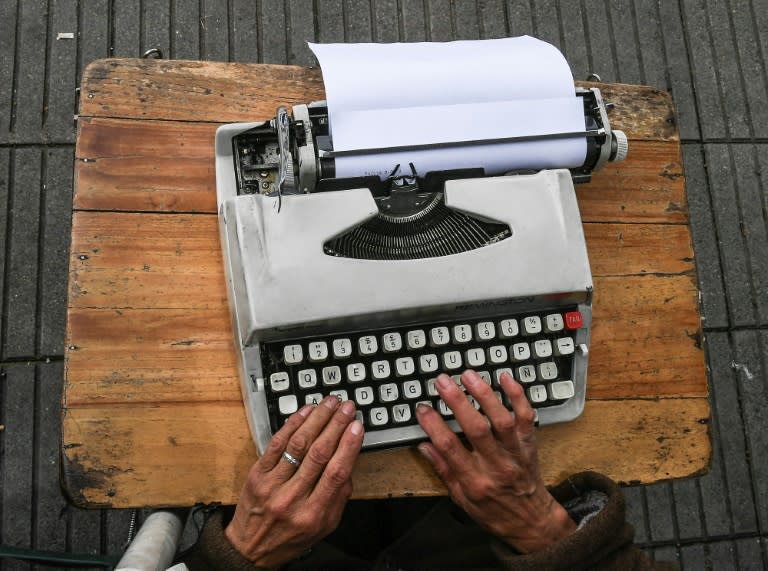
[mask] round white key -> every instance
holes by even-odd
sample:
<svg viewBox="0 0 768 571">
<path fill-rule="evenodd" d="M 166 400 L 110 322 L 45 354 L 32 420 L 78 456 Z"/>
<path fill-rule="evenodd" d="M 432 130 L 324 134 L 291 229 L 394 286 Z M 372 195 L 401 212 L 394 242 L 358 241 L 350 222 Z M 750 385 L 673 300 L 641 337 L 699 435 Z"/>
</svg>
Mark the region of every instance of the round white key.
<svg viewBox="0 0 768 571">
<path fill-rule="evenodd" d="M 355 389 L 354 395 L 354 399 L 357 404 L 361 406 L 372 404 L 374 400 L 374 393 L 372 387 L 360 387 Z"/>
<path fill-rule="evenodd" d="M 379 380 L 388 378 L 391 375 L 390 364 L 388 361 L 376 361 L 371 364 L 373 378 Z"/>
<path fill-rule="evenodd" d="M 561 314 L 550 314 L 545 316 L 545 321 L 544 325 L 547 332 L 551 333 L 555 332 L 562 331 L 564 327 L 564 323 L 563 318 Z"/>
<path fill-rule="evenodd" d="M 415 365 L 412 357 L 402 357 L 395 360 L 395 367 L 396 375 L 400 377 L 412 376 L 415 371 Z"/>
<path fill-rule="evenodd" d="M 501 378 L 501 375 L 506 372 L 507 373 L 513 378 L 515 377 L 511 368 L 501 368 L 495 370 L 494 372 L 495 386 L 499 386 Z"/>
<path fill-rule="evenodd" d="M 499 325 L 499 336 L 503 339 L 511 338 L 517 336 L 519 332 L 518 323 L 516 319 L 507 319 L 501 321 Z"/>
<path fill-rule="evenodd" d="M 414 330 L 407 332 L 407 345 L 410 350 L 417 350 L 426 347 L 426 335 L 424 330 Z"/>
<path fill-rule="evenodd" d="M 288 375 L 286 372 L 278 372 L 270 375 L 270 384 L 272 391 L 277 392 L 283 392 L 288 390 L 290 386 L 290 383 Z"/>
<path fill-rule="evenodd" d="M 284 359 L 285 363 L 290 365 L 295 364 L 301 363 L 303 359 L 303 350 L 301 345 L 288 345 L 284 347 Z"/>
<path fill-rule="evenodd" d="M 389 419 L 387 407 L 375 407 L 370 410 L 369 415 L 371 425 L 376 426 L 386 425 Z"/>
<path fill-rule="evenodd" d="M 337 399 L 341 402 L 348 400 L 348 395 L 347 391 L 342 389 L 337 389 L 339 390 L 332 390 L 329 394 L 337 397 Z"/>
<path fill-rule="evenodd" d="M 353 364 L 348 364 L 346 369 L 347 373 L 347 378 L 349 382 L 360 382 L 366 379 L 366 373 L 365 366 L 361 363 L 351 363 Z"/>
<path fill-rule="evenodd" d="M 342 338 L 333 340 L 333 353 L 336 358 L 346 358 L 351 356 L 352 352 L 352 347 L 351 342 L 349 338 Z"/>
<path fill-rule="evenodd" d="M 523 331 L 524 335 L 535 335 L 541 332 L 542 328 L 541 318 L 537 316 L 530 316 L 523 319 L 522 324 Z"/>
<path fill-rule="evenodd" d="M 399 396 L 399 392 L 397 384 L 393 383 L 387 383 L 379 386 L 379 398 L 381 402 L 389 402 L 396 401 Z"/>
<path fill-rule="evenodd" d="M 329 366 L 322 369 L 323 384 L 327 386 L 340 384 L 341 380 L 341 371 L 339 366 Z"/>
<path fill-rule="evenodd" d="M 557 378 L 558 372 L 556 363 L 549 361 L 538 364 L 538 367 L 540 376 L 542 380 L 552 380 Z"/>
<path fill-rule="evenodd" d="M 422 393 L 422 387 L 420 381 L 414 380 L 406 381 L 402 384 L 402 391 L 404 398 L 411 399 L 420 397 Z"/>
<path fill-rule="evenodd" d="M 378 342 L 376 337 L 371 335 L 359 337 L 358 344 L 358 350 L 361 355 L 368 355 L 375 354 L 378 350 Z"/>
<path fill-rule="evenodd" d="M 297 376 L 298 380 L 299 387 L 303 389 L 311 388 L 317 385 L 317 375 L 315 369 L 306 369 L 299 371 Z"/>
<path fill-rule="evenodd" d="M 462 362 L 461 355 L 459 351 L 447 351 L 443 356 L 443 365 L 446 370 L 454 370 L 458 369 L 462 366 Z"/>
<path fill-rule="evenodd" d="M 493 322 L 478 322 L 475 327 L 477 338 L 481 340 L 487 340 L 495 338 L 495 326 Z"/>
<path fill-rule="evenodd" d="M 426 355 L 422 355 L 419 359 L 419 368 L 420 372 L 425 373 L 429 373 L 437 371 L 439 365 L 439 361 L 437 355 L 433 354 Z"/>
<path fill-rule="evenodd" d="M 326 342 L 322 341 L 318 341 L 316 342 L 310 342 L 308 349 L 308 358 L 310 362 L 318 362 L 326 360 L 328 357 L 328 347 Z"/>
<path fill-rule="evenodd" d="M 556 355 L 560 356 L 564 356 L 569 355 L 574 353 L 575 348 L 573 338 L 569 337 L 565 337 L 557 339 L 555 344 L 554 351 Z"/>
<path fill-rule="evenodd" d="M 407 422 L 411 419 L 411 412 L 410 405 L 406 404 L 400 404 L 392 406 L 392 415 L 394 422 L 398 423 L 402 423 Z"/>
<path fill-rule="evenodd" d="M 286 415 L 294 413 L 298 410 L 298 406 L 297 397 L 294 395 L 286 395 L 278 398 L 278 407 L 281 414 Z"/>
<path fill-rule="evenodd" d="M 534 385 L 529 388 L 528 391 L 530 401 L 534 403 L 538 403 L 543 402 L 547 400 L 547 391 L 545 386 L 541 385 Z"/>
<path fill-rule="evenodd" d="M 472 329 L 470 325 L 463 324 L 461 325 L 457 325 L 453 327 L 453 338 L 455 343 L 469 343 L 472 339 Z"/>
<path fill-rule="evenodd" d="M 553 382 L 550 386 L 551 399 L 555 400 L 562 400 L 570 398 L 575 395 L 574 386 L 572 380 L 565 380 L 563 381 Z"/>
<path fill-rule="evenodd" d="M 520 342 L 522 343 L 517 343 L 511 346 L 510 352 L 510 356 L 511 360 L 516 361 L 524 361 L 530 359 L 531 355 L 530 350 L 528 343 Z"/>
<path fill-rule="evenodd" d="M 534 365 L 525 365 L 517 368 L 517 373 L 515 377 L 517 380 L 523 383 L 531 383 L 536 381 L 536 373 Z"/>
<path fill-rule="evenodd" d="M 402 338 L 399 332 L 391 332 L 383 335 L 382 339 L 382 343 L 384 352 L 388 353 L 399 352 L 402 348 Z"/>
<path fill-rule="evenodd" d="M 501 364 L 506 363 L 508 359 L 507 347 L 500 345 L 488 348 L 488 354 L 489 362 L 493 364 Z"/>
<path fill-rule="evenodd" d="M 430 342 L 432 346 L 441 346 L 445 345 L 449 343 L 450 339 L 449 331 L 447 327 L 442 326 L 430 329 Z"/>
<path fill-rule="evenodd" d="M 465 352 L 465 356 L 466 362 L 468 367 L 475 368 L 479 367 L 485 364 L 486 361 L 485 356 L 485 351 L 481 348 L 473 348 L 475 349 L 470 349 Z"/>
<path fill-rule="evenodd" d="M 551 341 L 548 339 L 539 339 L 534 342 L 534 347 L 533 347 L 535 358 L 546 358 L 552 356 L 553 351 Z"/>
</svg>

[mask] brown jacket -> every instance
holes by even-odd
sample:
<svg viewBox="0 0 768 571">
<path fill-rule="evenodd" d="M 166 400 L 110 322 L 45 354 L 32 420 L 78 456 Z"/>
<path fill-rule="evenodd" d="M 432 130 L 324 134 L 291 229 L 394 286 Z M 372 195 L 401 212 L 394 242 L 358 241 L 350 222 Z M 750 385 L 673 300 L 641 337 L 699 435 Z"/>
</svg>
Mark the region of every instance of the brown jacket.
<svg viewBox="0 0 768 571">
<path fill-rule="evenodd" d="M 328 569 L 336 570 L 357 569 L 390 570 L 441 569 L 479 569 L 573 571 L 585 569 L 633 571 L 677 568 L 670 564 L 656 563 L 633 544 L 634 529 L 626 522 L 624 500 L 620 488 L 608 478 L 595 473 L 585 472 L 573 476 L 551 489 L 552 494 L 568 511 L 579 526 L 578 530 L 564 540 L 546 550 L 526 555 L 519 554 L 496 539 L 487 535 L 449 501 L 441 502 L 421 521 L 402 537 L 371 561 L 350 556 L 323 541 L 304 557 L 290 563 L 285 569 Z M 180 559 L 193 571 L 206 569 L 231 570 L 254 570 L 253 565 L 239 554 L 228 542 L 223 532 L 226 522 L 223 510 L 218 510 L 209 518 L 197 544 Z"/>
</svg>

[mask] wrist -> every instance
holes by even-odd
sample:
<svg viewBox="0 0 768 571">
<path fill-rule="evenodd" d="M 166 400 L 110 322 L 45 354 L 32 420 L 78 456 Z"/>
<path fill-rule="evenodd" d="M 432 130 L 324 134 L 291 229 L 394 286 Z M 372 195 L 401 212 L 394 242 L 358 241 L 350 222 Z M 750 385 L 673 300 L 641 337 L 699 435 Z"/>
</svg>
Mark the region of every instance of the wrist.
<svg viewBox="0 0 768 571">
<path fill-rule="evenodd" d="M 243 541 L 243 535 L 239 532 L 234 519 L 224 528 L 224 535 L 230 544 L 238 554 L 249 561 L 254 565 L 254 569 L 261 571 L 271 571 L 279 569 L 279 565 L 264 564 L 263 559 L 269 555 L 260 551 L 252 542 Z"/>
<path fill-rule="evenodd" d="M 544 512 L 546 515 L 536 520 L 535 524 L 531 525 L 528 532 L 524 537 L 504 538 L 504 541 L 521 553 L 531 553 L 543 550 L 557 543 L 576 531 L 577 526 L 563 506 L 550 496 L 547 508 Z"/>
</svg>

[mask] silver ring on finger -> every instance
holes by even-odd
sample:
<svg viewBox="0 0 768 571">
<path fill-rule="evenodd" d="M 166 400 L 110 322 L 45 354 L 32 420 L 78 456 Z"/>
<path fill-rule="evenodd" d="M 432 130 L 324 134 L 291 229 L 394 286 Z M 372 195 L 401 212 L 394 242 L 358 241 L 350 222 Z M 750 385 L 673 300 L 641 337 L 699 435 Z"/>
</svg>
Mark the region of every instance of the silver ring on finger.
<svg viewBox="0 0 768 571">
<path fill-rule="evenodd" d="M 282 454 L 283 459 L 284 459 L 289 463 L 294 466 L 297 467 L 301 464 L 301 461 L 290 454 L 286 451 L 285 450 Z"/>
</svg>

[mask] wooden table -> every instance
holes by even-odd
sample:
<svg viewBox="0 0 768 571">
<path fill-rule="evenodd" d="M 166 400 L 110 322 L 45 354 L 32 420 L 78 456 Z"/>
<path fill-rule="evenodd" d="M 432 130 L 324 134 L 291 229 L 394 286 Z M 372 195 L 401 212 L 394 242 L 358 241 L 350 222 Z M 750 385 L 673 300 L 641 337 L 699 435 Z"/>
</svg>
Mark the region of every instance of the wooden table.
<svg viewBox="0 0 768 571">
<path fill-rule="evenodd" d="M 241 400 L 217 228 L 213 135 L 220 123 L 271 119 L 277 107 L 324 98 L 320 70 L 297 67 L 152 60 L 110 60 L 91 63 L 82 80 L 75 173 L 63 422 L 64 484 L 79 505 L 112 507 L 190 505 L 199 502 L 234 503 L 248 468 L 256 459 Z M 540 429 L 541 465 L 548 483 L 580 470 L 597 470 L 623 482 L 648 482 L 694 475 L 707 469 L 710 455 L 709 408 L 696 283 L 677 130 L 670 95 L 653 88 L 602 84 L 604 98 L 615 103 L 611 124 L 626 131 L 631 141 L 629 159 L 598 173 L 577 191 L 585 228 L 596 291 L 586 410 L 577 422 Z M 444 494 L 444 489 L 417 452 L 401 449 L 362 454 L 354 475 L 356 498 Z"/>
</svg>

